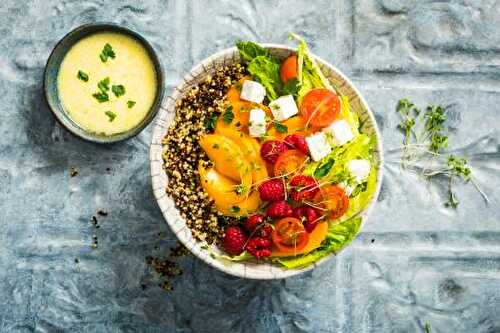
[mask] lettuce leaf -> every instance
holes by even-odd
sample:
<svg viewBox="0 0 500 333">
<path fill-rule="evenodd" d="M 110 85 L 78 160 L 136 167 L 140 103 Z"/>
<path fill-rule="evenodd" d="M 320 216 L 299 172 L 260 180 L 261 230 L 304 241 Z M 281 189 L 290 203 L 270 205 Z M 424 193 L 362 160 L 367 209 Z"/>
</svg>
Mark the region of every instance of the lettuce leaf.
<svg viewBox="0 0 500 333">
<path fill-rule="evenodd" d="M 340 119 L 342 119 L 346 120 L 348 124 L 349 124 L 354 135 L 355 136 L 359 135 L 359 118 L 356 113 L 352 112 L 350 106 L 349 98 L 346 96 L 341 96 L 341 106 Z"/>
<path fill-rule="evenodd" d="M 220 255 L 213 253 L 213 255 L 217 258 L 226 260 L 236 262 L 249 260 L 250 259 L 254 257 L 249 253 L 246 250 L 239 255 L 237 256 L 229 256 L 224 254 Z"/>
<path fill-rule="evenodd" d="M 266 95 L 270 101 L 274 100 L 278 98 L 282 89 L 282 85 L 279 72 L 280 72 L 280 64 L 270 57 L 268 56 L 257 56 L 252 60 L 248 63 L 247 68 L 253 78 L 264 86 L 266 90 Z"/>
<path fill-rule="evenodd" d="M 280 77 L 280 63 L 273 57 L 269 54 L 268 50 L 253 42 L 248 42 L 238 41 L 236 45 L 239 51 L 241 57 L 247 64 L 247 68 L 254 80 L 260 83 L 265 87 L 267 98 L 271 101 L 279 97 L 283 89 L 283 86 Z"/>
<path fill-rule="evenodd" d="M 277 262 L 281 264 L 288 269 L 292 269 L 306 266 L 332 253 L 336 253 L 337 252 L 351 242 L 355 237 L 359 231 L 362 219 L 358 217 L 356 217 L 341 223 L 334 223 L 330 222 L 327 235 L 321 246 L 317 249 L 307 254 L 295 257 L 280 258 L 275 260 Z"/>
</svg>

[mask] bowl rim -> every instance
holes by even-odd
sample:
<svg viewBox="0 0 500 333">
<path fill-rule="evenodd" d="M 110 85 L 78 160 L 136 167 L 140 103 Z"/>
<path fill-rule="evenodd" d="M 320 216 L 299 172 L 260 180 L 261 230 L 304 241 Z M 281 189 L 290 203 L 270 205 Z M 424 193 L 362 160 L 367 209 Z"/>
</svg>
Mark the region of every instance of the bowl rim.
<svg viewBox="0 0 500 333">
<path fill-rule="evenodd" d="M 153 130 L 150 148 L 150 168 L 152 180 L 152 187 L 156 201 L 169 228 L 175 233 L 178 240 L 185 246 L 198 258 L 209 265 L 227 274 L 246 279 L 261 280 L 268 280 L 281 279 L 293 276 L 309 271 L 330 260 L 347 247 L 342 248 L 339 252 L 330 254 L 307 266 L 291 269 L 283 269 L 278 275 L 267 271 L 257 272 L 255 269 L 249 272 L 248 269 L 232 268 L 236 266 L 224 264 L 221 259 L 213 259 L 202 250 L 200 242 L 189 236 L 185 236 L 186 232 L 190 234 L 190 230 L 185 224 L 180 230 L 176 230 L 168 215 L 168 210 L 161 204 L 161 200 L 167 196 L 159 173 L 164 172 L 162 155 L 163 149 L 161 141 L 170 124 L 166 123 L 160 114 L 155 123 Z M 377 140 L 378 164 L 376 189 L 369 203 L 361 213 L 362 219 L 360 229 L 354 238 L 358 237 L 369 218 L 377 201 L 382 186 L 384 163 L 383 140 L 374 115 L 368 104 L 358 89 L 342 71 L 317 55 L 312 54 L 317 61 L 334 72 L 351 87 L 360 101 L 372 123 Z M 165 105 L 160 108 L 166 113 L 169 105 L 173 103 L 174 107 L 177 100 L 182 96 L 180 88 L 187 84 L 193 77 L 192 73 L 201 68 L 205 69 L 218 60 L 224 59 L 225 55 L 232 54 L 237 51 L 237 47 L 230 47 L 217 52 L 205 58 L 192 67 L 173 89 L 173 93 L 165 98 Z M 283 44 L 269 43 L 258 43 L 265 48 L 296 52 L 295 48 Z M 157 132 L 162 133 L 158 137 Z"/>
<path fill-rule="evenodd" d="M 58 40 L 47 59 L 44 69 L 43 76 L 43 93 L 45 102 L 57 122 L 69 132 L 79 138 L 91 142 L 101 144 L 111 144 L 119 142 L 135 137 L 147 127 L 154 119 L 159 111 L 163 101 L 165 93 L 165 76 L 164 67 L 161 59 L 152 45 L 148 42 L 146 38 L 136 31 L 124 25 L 120 25 L 112 22 L 97 22 L 93 23 L 88 23 L 75 27 Z M 156 85 L 157 92 L 153 103 L 149 111 L 139 125 L 127 131 L 114 134 L 110 136 L 103 136 L 95 135 L 85 130 L 72 121 L 69 115 L 63 116 L 64 111 L 59 111 L 58 106 L 53 104 L 49 95 L 50 75 L 48 70 L 53 61 L 57 51 L 62 47 L 63 43 L 77 34 L 76 40 L 69 46 L 71 47 L 84 38 L 94 34 L 106 31 L 120 33 L 133 38 L 141 44 L 146 50 L 153 63 L 157 80 Z M 70 48 L 64 51 L 64 57 Z M 68 117 L 67 121 L 64 117 Z"/>
</svg>

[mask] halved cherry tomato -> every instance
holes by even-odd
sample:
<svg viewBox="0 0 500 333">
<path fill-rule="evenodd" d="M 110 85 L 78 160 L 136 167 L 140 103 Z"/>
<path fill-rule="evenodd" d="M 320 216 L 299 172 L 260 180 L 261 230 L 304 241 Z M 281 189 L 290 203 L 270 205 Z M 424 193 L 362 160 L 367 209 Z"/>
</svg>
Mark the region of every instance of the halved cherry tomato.
<svg viewBox="0 0 500 333">
<path fill-rule="evenodd" d="M 282 82 L 286 83 L 289 79 L 297 78 L 297 58 L 295 55 L 291 55 L 284 60 L 281 65 L 280 71 L 280 75 Z"/>
<path fill-rule="evenodd" d="M 327 214 L 329 218 L 334 219 L 340 218 L 341 216 L 345 214 L 348 209 L 349 205 L 349 200 L 347 195 L 343 189 L 337 186 L 333 185 L 328 185 L 320 188 L 319 192 L 315 195 L 314 200 L 315 204 L 326 209 L 323 213 Z"/>
<path fill-rule="evenodd" d="M 309 240 L 309 235 L 306 231 L 301 221 L 296 218 L 289 217 L 281 219 L 277 222 L 274 229 L 272 233 L 272 239 L 274 244 L 279 251 L 293 254 L 293 253 L 302 249 L 306 246 Z"/>
<path fill-rule="evenodd" d="M 291 175 L 295 173 L 300 173 L 304 166 L 304 163 L 308 156 L 297 150 L 293 149 L 292 150 L 288 150 L 282 153 L 278 158 L 274 166 L 274 176 Z"/>
<path fill-rule="evenodd" d="M 300 106 L 300 113 L 313 127 L 318 128 L 325 127 L 332 123 L 338 116 L 340 112 L 341 105 L 339 97 L 333 92 L 327 89 L 313 89 L 306 94 Z"/>
</svg>

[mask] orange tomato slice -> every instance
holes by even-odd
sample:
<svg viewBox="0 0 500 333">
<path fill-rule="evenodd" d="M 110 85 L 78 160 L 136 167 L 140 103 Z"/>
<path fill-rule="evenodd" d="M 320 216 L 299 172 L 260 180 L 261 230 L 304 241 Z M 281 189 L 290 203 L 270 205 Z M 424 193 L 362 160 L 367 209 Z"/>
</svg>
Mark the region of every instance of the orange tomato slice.
<svg viewBox="0 0 500 333">
<path fill-rule="evenodd" d="M 281 176 L 286 175 L 290 176 L 297 173 L 300 173 L 304 166 L 304 162 L 307 160 L 307 156 L 298 150 L 292 149 L 293 150 L 288 150 L 281 154 L 276 161 L 274 168 L 274 176 Z"/>
<path fill-rule="evenodd" d="M 347 212 L 349 205 L 349 199 L 347 195 L 343 189 L 337 186 L 333 185 L 328 185 L 320 188 L 319 192 L 315 195 L 314 200 L 315 204 L 325 209 L 324 213 L 331 219 L 335 219 L 339 218 Z"/>
<path fill-rule="evenodd" d="M 291 79 L 296 78 L 297 78 L 297 59 L 296 55 L 291 55 L 284 60 L 281 65 L 280 72 L 280 77 L 282 81 L 282 82 L 286 82 Z"/>
<path fill-rule="evenodd" d="M 292 217 L 288 217 L 282 219 L 277 222 L 274 229 L 272 233 L 272 237 L 273 243 L 277 249 L 281 252 L 293 254 L 302 249 L 307 245 L 309 238 L 309 234 L 305 230 L 303 225 L 300 220 Z"/>
</svg>

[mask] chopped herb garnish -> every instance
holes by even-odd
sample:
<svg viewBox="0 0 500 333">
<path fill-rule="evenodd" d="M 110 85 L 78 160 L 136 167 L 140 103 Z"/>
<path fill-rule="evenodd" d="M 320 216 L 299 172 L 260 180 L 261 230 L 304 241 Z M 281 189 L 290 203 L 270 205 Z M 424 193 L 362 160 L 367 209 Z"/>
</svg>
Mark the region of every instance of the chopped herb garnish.
<svg viewBox="0 0 500 333">
<path fill-rule="evenodd" d="M 109 90 L 110 79 L 111 78 L 107 77 L 102 80 L 98 82 L 98 89 L 102 92 L 108 92 Z"/>
<path fill-rule="evenodd" d="M 77 78 L 85 82 L 88 82 L 89 78 L 88 74 L 80 70 L 79 70 L 77 74 Z"/>
<path fill-rule="evenodd" d="M 239 195 L 240 195 L 247 192 L 247 190 L 248 190 L 246 186 L 242 184 L 240 184 L 235 187 L 235 193 Z"/>
<path fill-rule="evenodd" d="M 229 124 L 233 121 L 234 117 L 233 108 L 232 106 L 229 106 L 226 110 L 222 116 L 223 117 L 223 121 L 227 124 Z"/>
<path fill-rule="evenodd" d="M 300 84 L 298 80 L 295 78 L 287 80 L 283 87 L 283 94 L 297 96 L 300 88 Z"/>
<path fill-rule="evenodd" d="M 136 102 L 131 100 L 128 100 L 127 103 L 128 108 L 133 108 L 131 107 L 135 106 Z"/>
<path fill-rule="evenodd" d="M 115 57 L 116 56 L 114 51 L 109 43 L 106 43 L 104 46 L 102 51 L 100 55 L 100 58 L 102 62 L 107 62 L 108 58 L 110 58 L 114 59 Z"/>
<path fill-rule="evenodd" d="M 109 117 L 109 121 L 112 122 L 117 116 L 114 112 L 110 111 L 106 111 L 105 114 Z"/>
<path fill-rule="evenodd" d="M 274 126 L 277 131 L 277 132 L 282 133 L 287 133 L 288 131 L 288 127 L 285 125 L 279 122 L 274 122 Z"/>
<path fill-rule="evenodd" d="M 97 92 L 99 93 L 94 93 L 92 96 L 97 99 L 98 102 L 101 103 L 109 101 L 109 97 L 107 93 Z"/>
<path fill-rule="evenodd" d="M 113 85 L 112 88 L 112 92 L 116 95 L 114 96 L 119 97 L 125 94 L 125 87 L 122 85 Z"/>
<path fill-rule="evenodd" d="M 215 113 L 211 115 L 205 120 L 204 125 L 205 129 L 206 129 L 209 131 L 211 131 L 215 129 L 216 124 L 218 117 Z"/>
<path fill-rule="evenodd" d="M 334 163 L 334 159 L 330 159 L 324 164 L 319 166 L 314 172 L 314 177 L 319 178 L 321 178 L 327 175 L 332 167 Z"/>
<path fill-rule="evenodd" d="M 240 207 L 236 206 L 232 206 L 230 209 L 230 210 L 232 213 L 236 213 L 240 212 Z"/>
<path fill-rule="evenodd" d="M 215 149 L 219 149 L 220 148 L 219 144 L 216 143 L 215 145 L 214 143 L 212 147 Z"/>
</svg>

